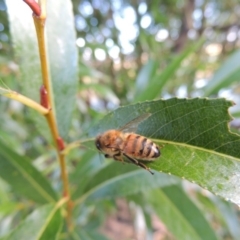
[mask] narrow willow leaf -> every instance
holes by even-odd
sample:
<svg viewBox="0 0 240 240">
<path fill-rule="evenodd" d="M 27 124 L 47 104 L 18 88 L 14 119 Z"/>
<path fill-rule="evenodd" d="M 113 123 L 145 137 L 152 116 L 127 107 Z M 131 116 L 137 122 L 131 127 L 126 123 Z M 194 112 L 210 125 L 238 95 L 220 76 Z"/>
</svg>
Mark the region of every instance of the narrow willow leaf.
<svg viewBox="0 0 240 240">
<path fill-rule="evenodd" d="M 74 171 L 69 175 L 71 183 L 78 184 L 79 182 L 79 178 L 81 178 L 81 176 L 84 176 L 88 174 L 92 174 L 98 170 L 100 167 L 101 169 L 102 164 L 100 160 L 100 156 L 96 156 L 96 153 L 92 151 L 88 151 L 79 158 L 81 159 L 76 166 Z M 86 178 L 88 178 L 87 176 Z"/>
<path fill-rule="evenodd" d="M 2 217 L 6 215 L 9 215 L 13 213 L 18 210 L 19 206 L 20 205 L 16 202 L 12 201 L 11 194 L 9 190 L 9 186 L 4 180 L 3 182 L 0 178 L 0 214 Z M 0 234 L 2 233 L 2 229 L 0 224 Z M 7 229 L 3 227 L 3 229 L 4 229 L 6 230 Z"/>
<path fill-rule="evenodd" d="M 75 44 L 75 35 L 73 15 L 71 1 L 66 1 L 62 0 L 58 1 L 49 0 L 47 6 L 46 36 L 47 36 L 49 62 L 52 88 L 53 92 L 53 98 L 56 105 L 51 107 L 56 113 L 57 121 L 59 130 L 62 137 L 65 137 L 68 132 L 72 113 L 74 106 L 74 96 L 76 91 L 77 75 L 77 50 Z M 39 102 L 39 89 L 42 84 L 38 48 L 31 10 L 23 1 L 16 1 L 6 0 L 10 24 L 10 28 L 15 52 L 21 73 L 21 78 L 19 82 L 22 88 L 22 93 L 28 97 L 38 102 Z M 31 111 L 31 116 L 38 124 L 38 129 L 45 137 L 49 139 L 48 127 L 47 126 L 44 118 L 39 118 L 39 114 Z"/>
<path fill-rule="evenodd" d="M 56 1 L 52 0 L 48 0 L 47 11 L 47 22 L 46 22 L 48 46 L 52 85 L 56 110 L 56 115 L 58 127 L 62 137 L 66 137 L 69 129 L 75 102 L 75 97 L 77 89 L 78 53 L 76 45 L 76 37 L 73 12 L 72 7 L 72 2 L 69 0 L 60 0 Z"/>
<path fill-rule="evenodd" d="M 208 83 L 204 89 L 204 96 L 208 96 L 212 94 L 216 94 L 221 88 L 228 87 L 234 82 L 239 81 L 240 69 L 240 51 L 238 50 L 230 56 L 216 72 L 213 77 Z"/>
<path fill-rule="evenodd" d="M 17 228 L 4 239 L 8 240 L 13 240 L 26 239 L 37 240 L 56 239 L 62 227 L 63 221 L 59 208 L 62 205 L 56 204 L 49 204 L 41 207 L 35 210 L 24 220 L 19 225 Z"/>
<path fill-rule="evenodd" d="M 149 204 L 153 207 L 154 211 L 161 219 L 166 225 L 170 232 L 174 235 L 176 239 L 194 239 L 198 240 L 203 239 L 217 239 L 214 234 L 206 235 L 213 238 L 202 238 L 205 233 L 199 233 L 195 227 L 186 214 L 182 212 L 182 209 L 179 209 L 179 203 L 176 207 L 176 201 L 173 202 L 171 198 L 159 189 L 160 190 L 155 190 L 151 193 L 148 194 L 148 200 Z M 199 214 L 200 211 L 196 209 L 194 205 L 191 202 L 189 206 L 189 211 L 194 211 L 191 213 Z M 184 199 L 179 195 L 177 201 L 178 199 L 180 203 Z M 200 217 L 196 214 L 196 218 Z M 185 196 L 184 200 L 186 200 Z"/>
<path fill-rule="evenodd" d="M 136 92 L 135 101 L 138 101 L 151 100 L 157 97 L 161 92 L 163 87 L 167 82 L 175 73 L 179 68 L 183 60 L 187 58 L 190 54 L 198 50 L 198 49 L 203 43 L 203 39 L 200 39 L 197 43 L 193 44 L 191 44 L 178 56 L 170 63 L 162 73 L 155 73 L 154 79 L 150 80 L 149 79 L 149 84 L 147 85 L 145 89 L 142 93 Z"/>
<path fill-rule="evenodd" d="M 230 200 L 235 203 L 240 204 L 240 189 L 238 183 L 240 180 L 240 153 L 239 149 L 240 139 L 239 135 L 229 132 L 228 123 L 231 119 L 228 113 L 228 108 L 234 104 L 224 99 L 180 99 L 175 98 L 167 100 L 160 100 L 135 104 L 120 108 L 107 115 L 96 127 L 91 128 L 90 135 L 94 136 L 106 130 L 119 128 L 137 117 L 147 113 L 152 115 L 143 122 L 139 124 L 137 132 L 142 135 L 151 138 L 162 146 L 160 158 L 154 162 L 147 164 L 150 168 L 172 174 L 194 182 L 216 194 Z"/>
<path fill-rule="evenodd" d="M 16 1 L 6 0 L 7 9 L 10 28 L 11 38 L 12 39 L 16 62 L 19 66 L 21 74 L 19 76 L 19 83 L 21 87 L 21 94 L 26 96 L 38 102 L 40 101 L 40 96 L 39 91 L 41 84 L 42 86 L 41 80 L 42 76 L 41 75 L 40 63 L 36 33 L 34 26 L 31 9 L 22 1 Z M 36 123 L 37 128 L 44 137 L 50 140 L 50 137 L 47 124 L 45 118 L 41 116 L 33 110 L 29 109 L 28 114 Z"/>
<path fill-rule="evenodd" d="M 136 79 L 136 88 L 135 90 L 137 94 L 141 93 L 141 92 L 145 91 L 146 88 L 151 81 L 153 77 L 156 72 L 158 64 L 158 62 L 151 59 L 142 67 L 142 68 L 139 73 Z"/>
<path fill-rule="evenodd" d="M 89 178 L 90 180 L 98 170 L 104 166 L 100 159 L 98 155 L 96 155 L 93 151 L 89 151 L 81 157 L 81 159 L 76 167 L 74 172 L 70 175 L 70 180 L 71 184 L 75 183 L 75 190 L 73 194 L 73 198 L 75 198 L 75 196 L 81 196 L 81 194 L 84 190 L 84 189 L 89 182 Z"/>
<path fill-rule="evenodd" d="M 238 240 L 240 235 L 240 228 L 239 230 L 240 221 L 238 215 L 238 211 L 236 211 L 236 206 L 233 205 L 228 202 L 220 200 L 222 199 L 217 198 L 211 199 L 213 201 L 214 207 L 217 207 L 221 213 L 224 220 L 225 221 L 229 231 L 233 238 L 233 239 Z"/>
<path fill-rule="evenodd" d="M 162 188 L 162 190 L 165 195 L 185 219 L 198 235 L 199 235 L 200 239 L 209 239 L 213 240 L 218 238 L 217 237 L 214 232 L 210 225 L 205 218 L 202 212 L 197 207 L 189 198 L 183 191 L 179 186 L 173 185 L 174 186 L 169 186 Z M 178 220 L 176 218 L 175 220 L 175 224 L 180 224 Z"/>
<path fill-rule="evenodd" d="M 88 231 L 81 229 L 82 230 L 73 231 L 71 234 L 71 239 L 69 240 L 107 240 L 107 238 L 99 233 L 99 232 L 93 230 L 89 231 Z"/>
<path fill-rule="evenodd" d="M 17 193 L 21 194 L 22 196 L 32 200 L 38 203 L 43 203 L 54 202 L 56 199 L 56 194 L 44 176 L 34 168 L 28 160 L 13 151 L 0 139 L 0 177 L 10 184 L 13 190 Z"/>
<path fill-rule="evenodd" d="M 85 189 L 84 193 L 79 196 L 75 194 L 73 196 L 78 202 L 89 201 L 94 201 L 98 199 L 103 199 L 120 197 L 124 196 L 151 189 L 176 183 L 177 182 L 176 178 L 163 174 L 156 174 L 153 176 L 146 171 L 138 170 L 133 166 L 126 166 L 127 164 L 117 165 L 120 163 L 114 162 L 98 172 L 89 182 Z"/>
</svg>

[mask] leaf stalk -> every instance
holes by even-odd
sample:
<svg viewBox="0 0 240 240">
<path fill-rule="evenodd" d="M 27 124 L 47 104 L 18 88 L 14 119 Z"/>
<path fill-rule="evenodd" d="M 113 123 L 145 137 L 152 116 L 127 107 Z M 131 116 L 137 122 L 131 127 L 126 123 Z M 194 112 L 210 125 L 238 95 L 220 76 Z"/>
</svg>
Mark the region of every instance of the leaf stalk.
<svg viewBox="0 0 240 240">
<path fill-rule="evenodd" d="M 6 97 L 17 101 L 22 103 L 27 106 L 35 110 L 40 113 L 40 114 L 45 115 L 49 113 L 49 109 L 46 108 L 41 105 L 33 100 L 29 98 L 14 91 L 7 89 L 1 88 L 0 86 L 0 94 Z"/>
</svg>

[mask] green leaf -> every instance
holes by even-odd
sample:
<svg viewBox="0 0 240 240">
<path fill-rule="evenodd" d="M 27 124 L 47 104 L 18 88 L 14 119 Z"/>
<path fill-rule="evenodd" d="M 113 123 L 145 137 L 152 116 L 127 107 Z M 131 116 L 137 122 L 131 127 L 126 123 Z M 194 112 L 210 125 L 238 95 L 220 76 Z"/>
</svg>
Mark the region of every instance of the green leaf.
<svg viewBox="0 0 240 240">
<path fill-rule="evenodd" d="M 163 188 L 162 187 L 162 191 L 180 213 L 191 226 L 201 239 L 209 239 L 213 240 L 217 238 L 213 230 L 210 225 L 206 220 L 202 213 L 183 191 L 179 186 L 168 186 Z M 179 221 L 175 221 L 175 224 L 179 224 Z"/>
<path fill-rule="evenodd" d="M 74 98 L 77 88 L 76 89 L 77 79 L 77 50 L 75 44 L 75 35 L 74 24 L 71 1 L 60 0 L 60 1 L 49 0 L 47 6 L 47 19 L 46 24 L 47 32 L 46 32 L 48 44 L 47 45 L 52 88 L 55 107 L 52 106 L 53 111 L 56 111 L 57 122 L 60 133 L 62 137 L 65 137 L 68 132 L 72 113 L 74 106 Z M 36 34 L 32 17 L 32 13 L 29 7 L 24 3 L 25 2 L 6 0 L 10 24 L 11 35 L 17 60 L 20 67 L 21 74 L 19 83 L 21 84 L 23 94 L 38 102 L 40 98 L 39 91 L 41 84 L 41 74 L 38 49 Z M 38 114 L 31 110 L 31 116 L 35 122 L 37 122 L 38 129 L 45 137 L 49 139 L 48 128 L 44 118 L 39 116 Z"/>
<path fill-rule="evenodd" d="M 77 165 L 74 172 L 70 175 L 70 180 L 71 184 L 75 183 L 76 187 L 76 188 L 72 196 L 74 198 L 76 198 L 76 196 L 81 196 L 81 195 L 89 181 L 100 168 L 103 167 L 103 163 L 100 160 L 100 156 L 95 154 L 92 150 L 87 152 L 82 157 L 81 155 L 81 159 Z"/>
<path fill-rule="evenodd" d="M 47 11 L 48 15 L 46 24 L 48 45 L 50 69 L 51 69 L 51 76 L 55 103 L 58 128 L 62 137 L 66 137 L 69 129 L 73 110 L 75 106 L 75 98 L 77 90 L 78 52 L 76 45 L 76 36 L 72 6 L 72 2 L 69 0 L 60 0 L 56 1 L 52 0 L 48 0 Z"/>
<path fill-rule="evenodd" d="M 10 201 L 2 203 L 2 201 L 0 201 L 0 212 L 1 216 L 5 216 L 6 214 L 6 216 L 16 212 L 19 210 L 19 205 L 16 203 L 12 201 Z"/>
<path fill-rule="evenodd" d="M 41 207 L 35 210 L 24 220 L 19 225 L 16 229 L 5 238 L 5 240 L 23 240 L 27 239 L 36 240 L 57 239 L 57 237 L 62 227 L 63 223 L 63 219 L 60 213 L 59 207 L 62 205 L 58 204 L 49 204 Z"/>
<path fill-rule="evenodd" d="M 73 195 L 73 199 L 77 199 L 78 202 L 83 202 L 94 201 L 98 199 L 104 199 L 120 197 L 124 196 L 151 189 L 176 183 L 177 181 L 175 178 L 164 174 L 159 174 L 151 175 L 148 171 L 138 170 L 133 166 L 127 166 L 117 162 L 114 162 L 101 170 L 91 179 L 85 189 L 84 193 L 79 196 L 75 194 Z"/>
<path fill-rule="evenodd" d="M 87 178 L 86 180 L 95 172 L 101 168 L 103 164 L 102 163 L 100 160 L 102 156 L 96 155 L 96 153 L 92 151 L 86 151 L 80 158 L 80 160 L 76 166 L 74 172 L 70 173 L 70 179 L 71 183 L 79 184 L 79 180 L 83 175 L 84 179 L 81 180 L 85 180 L 85 178 Z M 82 181 L 81 184 L 82 186 Z"/>
<path fill-rule="evenodd" d="M 165 223 L 167 227 L 174 236 L 178 239 L 209 239 L 213 240 L 217 238 L 213 231 L 205 219 L 202 215 L 201 212 L 177 186 L 171 186 L 161 190 L 155 190 L 151 193 L 147 197 L 149 204 L 151 204 L 154 209 L 154 211 L 161 219 Z"/>
<path fill-rule="evenodd" d="M 106 237 L 102 235 L 98 232 L 92 230 L 88 232 L 82 229 L 81 230 L 75 231 L 71 233 L 71 240 L 107 240 L 107 238 Z"/>
<path fill-rule="evenodd" d="M 9 190 L 9 185 L 6 183 L 1 179 L 0 180 L 0 214 L 2 217 L 6 215 L 10 215 L 10 214 L 15 212 L 19 207 L 17 202 L 12 201 L 11 194 Z M 0 228 L 0 235 L 1 233 L 1 226 Z"/>
<path fill-rule="evenodd" d="M 221 213 L 222 216 L 224 220 L 225 221 L 229 231 L 231 234 L 233 238 L 233 239 L 238 240 L 240 235 L 240 231 L 239 227 L 240 221 L 238 217 L 238 211 L 236 211 L 236 206 L 230 203 L 218 198 L 211 198 L 212 201 L 214 206 L 211 208 L 217 207 Z"/>
<path fill-rule="evenodd" d="M 161 145 L 163 145 L 160 158 L 150 164 L 146 163 L 150 168 L 179 176 L 188 180 L 194 182 L 216 194 L 230 200 L 235 203 L 240 204 L 240 189 L 238 183 L 240 180 L 240 153 L 239 149 L 240 139 L 239 135 L 229 132 L 228 123 L 231 119 L 228 113 L 228 108 L 232 106 L 232 102 L 221 99 L 180 99 L 175 98 L 167 100 L 160 100 L 135 104 L 120 108 L 109 114 L 99 122 L 97 126 L 91 128 L 90 135 L 94 136 L 109 129 L 116 129 L 123 126 L 132 120 L 146 113 L 150 113 L 152 115 L 147 119 L 138 125 L 137 133 L 150 138 Z"/>
<path fill-rule="evenodd" d="M 156 73 L 158 65 L 158 62 L 151 59 L 142 67 L 142 68 L 139 73 L 136 79 L 136 88 L 135 90 L 138 94 L 144 91 L 146 91 L 145 90 L 149 83 L 152 79 Z"/>
<path fill-rule="evenodd" d="M 195 183 L 217 195 L 218 195 L 237 204 L 240 204 L 239 196 L 240 192 L 238 184 L 240 167 L 239 158 L 234 157 L 217 152 L 206 149 L 197 149 L 195 146 L 191 147 L 191 145 L 181 146 L 181 144 L 174 143 L 170 143 L 162 149 L 162 156 L 159 160 L 152 164 L 147 165 L 150 167 L 157 170 L 170 173 L 188 180 Z"/>
<path fill-rule="evenodd" d="M 135 101 L 138 102 L 138 101 L 151 100 L 155 98 L 161 93 L 162 89 L 167 82 L 175 73 L 179 68 L 183 60 L 187 58 L 190 54 L 196 51 L 200 48 L 203 43 L 203 39 L 200 39 L 197 43 L 193 44 L 191 44 L 178 56 L 167 66 L 163 72 L 159 73 L 155 72 L 155 74 L 152 73 L 151 76 L 154 78 L 151 80 L 148 79 L 149 83 L 148 84 L 142 93 L 140 93 L 136 91 Z"/>
<path fill-rule="evenodd" d="M 16 1 L 6 0 L 10 30 L 16 61 L 20 68 L 21 73 L 19 77 L 19 83 L 21 87 L 21 94 L 22 94 L 38 102 L 40 101 L 39 89 L 42 84 L 41 81 L 41 73 L 39 55 L 37 42 L 36 33 L 34 26 L 31 9 L 22 1 Z M 29 108 L 29 116 L 33 119 L 36 124 L 37 128 L 41 133 L 44 137 L 50 140 L 50 137 L 47 124 L 45 119 L 33 110 Z"/>
<path fill-rule="evenodd" d="M 44 203 L 53 202 L 57 199 L 56 194 L 52 188 L 49 183 L 43 175 L 35 169 L 27 159 L 11 150 L 0 138 L 0 177 L 10 184 L 13 190 L 21 195 L 38 203 Z"/>
<path fill-rule="evenodd" d="M 233 82 L 238 81 L 239 81 L 240 69 L 240 51 L 238 50 L 230 56 L 216 72 L 213 77 L 208 83 L 204 89 L 204 95 L 207 96 L 214 94 L 215 94 L 222 88 L 230 86 Z"/>
</svg>

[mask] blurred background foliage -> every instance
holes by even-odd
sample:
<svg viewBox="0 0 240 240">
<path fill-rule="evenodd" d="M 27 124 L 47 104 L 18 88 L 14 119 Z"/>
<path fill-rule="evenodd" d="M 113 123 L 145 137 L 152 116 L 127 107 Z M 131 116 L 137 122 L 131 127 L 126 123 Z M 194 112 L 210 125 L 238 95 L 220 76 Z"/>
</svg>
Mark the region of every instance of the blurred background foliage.
<svg viewBox="0 0 240 240">
<path fill-rule="evenodd" d="M 80 1 L 72 0 L 76 31 L 76 44 L 78 48 L 79 58 L 78 86 L 75 106 L 67 142 L 71 142 L 80 138 L 94 122 L 96 122 L 108 112 L 120 106 L 139 101 L 176 97 L 224 97 L 232 100 L 237 104 L 229 110 L 235 118 L 230 124 L 231 130 L 239 133 L 240 125 L 240 53 L 238 49 L 240 44 L 240 3 L 236 0 L 221 1 L 209 0 L 172 0 L 168 1 L 138 0 L 104 0 Z M 98 204 L 88 203 L 79 206 L 74 213 L 76 227 L 85 229 L 76 233 L 80 239 L 100 239 L 99 235 L 88 231 L 99 230 L 110 239 L 174 239 L 172 221 L 177 225 L 181 218 L 176 216 L 173 220 L 169 212 L 164 215 L 154 199 L 160 192 L 148 188 L 144 192 L 128 196 L 120 199 L 102 200 Z M 55 190 L 60 191 L 59 170 L 54 151 L 44 137 L 37 132 L 33 122 L 25 114 L 26 108 L 17 102 L 0 97 L 0 136 L 15 151 L 29 158 L 37 169 L 47 176 Z M 162 187 L 162 191 L 172 200 L 176 199 L 193 202 L 214 231 L 216 239 L 239 239 L 239 210 L 236 206 L 219 198 L 189 182 L 182 181 L 176 186 Z M 18 79 L 20 72 L 12 47 L 5 2 L 0 0 L 0 80 L 11 89 L 21 92 L 21 85 Z M 15 226 L 33 210 L 34 203 L 12 191 L 11 186 L 0 179 L 0 236 L 2 236 Z M 79 187 L 79 176 L 83 176 L 83 185 L 91 178 L 110 161 L 102 162 L 97 154 L 77 149 L 69 154 L 68 165 L 72 190 L 82 191 Z M 169 204 L 164 207 L 170 209 L 174 207 L 165 199 Z M 171 188 L 176 194 L 171 196 Z M 181 213 L 191 222 L 190 218 Z M 193 212 L 197 210 L 192 206 Z"/>
</svg>

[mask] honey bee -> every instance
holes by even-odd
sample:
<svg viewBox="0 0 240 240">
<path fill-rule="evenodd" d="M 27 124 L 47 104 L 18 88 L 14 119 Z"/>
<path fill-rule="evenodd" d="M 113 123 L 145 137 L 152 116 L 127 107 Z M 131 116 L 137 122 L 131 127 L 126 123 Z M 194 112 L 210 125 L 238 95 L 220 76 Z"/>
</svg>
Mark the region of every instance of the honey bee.
<svg viewBox="0 0 240 240">
<path fill-rule="evenodd" d="M 160 155 L 160 151 L 158 146 L 153 142 L 149 139 L 143 136 L 137 134 L 132 131 L 136 130 L 138 123 L 149 117 L 150 114 L 145 114 L 133 120 L 121 128 L 117 130 L 112 129 L 105 132 L 96 137 L 95 144 L 97 149 L 103 153 L 106 158 L 113 158 L 114 160 L 124 162 L 124 157 L 130 162 L 149 171 L 151 174 L 155 174 L 142 162 L 155 161 Z"/>
</svg>

